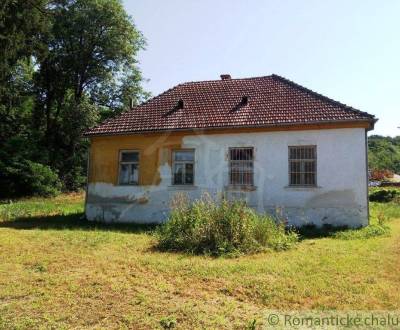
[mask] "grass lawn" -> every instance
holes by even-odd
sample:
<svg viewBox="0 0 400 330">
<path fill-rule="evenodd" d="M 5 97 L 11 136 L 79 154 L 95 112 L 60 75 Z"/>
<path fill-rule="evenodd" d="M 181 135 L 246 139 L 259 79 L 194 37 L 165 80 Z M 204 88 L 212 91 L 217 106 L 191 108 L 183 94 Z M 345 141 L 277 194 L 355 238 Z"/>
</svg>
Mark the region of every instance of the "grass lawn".
<svg viewBox="0 0 400 330">
<path fill-rule="evenodd" d="M 179 329 L 210 328 L 243 328 L 256 318 L 258 326 L 264 323 L 267 309 L 287 310 L 400 310 L 400 206 L 393 204 L 371 204 L 372 212 L 375 216 L 382 212 L 391 219 L 388 223 L 391 229 L 391 236 L 348 240 L 333 237 L 325 238 L 304 239 L 291 250 L 282 252 L 270 252 L 232 259 L 157 252 L 153 248 L 152 229 L 138 226 L 112 226 L 89 224 L 83 218 L 83 196 L 77 194 L 61 196 L 53 199 L 31 199 L 0 205 L 0 328 L 116 328 L 147 329 L 167 328 L 170 322 Z"/>
</svg>

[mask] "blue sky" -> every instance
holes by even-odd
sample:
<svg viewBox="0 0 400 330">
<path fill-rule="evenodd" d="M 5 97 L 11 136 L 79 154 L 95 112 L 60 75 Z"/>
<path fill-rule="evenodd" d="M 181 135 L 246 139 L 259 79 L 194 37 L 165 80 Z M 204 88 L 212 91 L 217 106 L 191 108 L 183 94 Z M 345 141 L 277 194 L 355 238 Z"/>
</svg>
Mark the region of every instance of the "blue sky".
<svg viewBox="0 0 400 330">
<path fill-rule="evenodd" d="M 229 73 L 234 78 L 261 76 L 276 73 L 325 95 L 359 109 L 376 115 L 380 119 L 373 133 L 394 136 L 400 134 L 400 80 L 400 1 L 338 0 L 271 1 L 261 0 L 200 0 L 158 0 L 131 1 L 125 0 L 123 4 L 147 40 L 147 48 L 139 54 L 140 67 L 145 78 L 150 80 L 144 84 L 146 89 L 155 95 L 181 82 L 202 80 L 219 79 L 220 73 Z"/>
</svg>

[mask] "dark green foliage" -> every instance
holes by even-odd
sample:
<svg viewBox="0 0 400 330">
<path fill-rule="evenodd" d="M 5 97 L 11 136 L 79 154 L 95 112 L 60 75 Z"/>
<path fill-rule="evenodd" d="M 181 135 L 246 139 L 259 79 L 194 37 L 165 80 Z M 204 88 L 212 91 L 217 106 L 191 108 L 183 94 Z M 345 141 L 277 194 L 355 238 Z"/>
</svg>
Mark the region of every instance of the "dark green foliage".
<svg viewBox="0 0 400 330">
<path fill-rule="evenodd" d="M 383 190 L 378 190 L 374 191 L 369 194 L 369 201 L 374 202 L 378 202 L 385 203 L 390 202 L 394 199 L 399 195 L 399 192 L 396 190 L 389 190 L 381 189 Z"/>
<path fill-rule="evenodd" d="M 83 132 L 106 118 L 111 117 L 126 109 L 130 99 L 136 104 L 149 96 L 141 87 L 142 77 L 136 62 L 137 52 L 144 48 L 144 39 L 127 14 L 119 0 L 3 0 L 0 5 L 0 110 L 0 162 L 6 171 L 1 172 L 2 181 L 14 185 L 13 189 L 2 189 L 2 194 L 17 195 L 52 193 L 44 189 L 42 184 L 34 184 L 23 187 L 15 186 L 29 180 L 24 173 L 44 173 L 50 167 L 53 174 L 57 172 L 64 190 L 78 190 L 85 184 L 88 141 L 82 137 Z M 51 175 L 46 175 L 39 180 L 51 181 Z M 39 167 L 32 164 L 44 164 Z M 57 183 L 55 191 L 59 189 Z"/>
<path fill-rule="evenodd" d="M 0 198 L 10 197 L 33 196 L 43 196 L 47 197 L 59 194 L 62 186 L 57 174 L 48 166 L 37 163 L 27 160 L 22 160 L 9 164 L 8 166 L 1 162 L 0 163 Z"/>
<path fill-rule="evenodd" d="M 276 250 L 284 250 L 289 248 L 299 239 L 294 231 L 286 231 L 284 223 L 280 223 L 270 216 L 257 214 L 254 210 L 248 207 L 242 201 L 230 202 L 223 200 L 218 204 L 206 196 L 190 204 L 184 196 L 178 196 L 173 203 L 171 214 L 167 222 L 157 230 L 158 246 L 161 250 L 182 251 L 199 254 L 222 255 L 235 255 L 245 253 L 254 253 L 270 248 Z"/>
<path fill-rule="evenodd" d="M 395 173 L 400 173 L 400 136 L 394 137 L 385 137 L 377 135 L 373 135 L 368 138 L 369 154 L 369 168 L 372 169 L 385 170 L 389 170 Z"/>
</svg>

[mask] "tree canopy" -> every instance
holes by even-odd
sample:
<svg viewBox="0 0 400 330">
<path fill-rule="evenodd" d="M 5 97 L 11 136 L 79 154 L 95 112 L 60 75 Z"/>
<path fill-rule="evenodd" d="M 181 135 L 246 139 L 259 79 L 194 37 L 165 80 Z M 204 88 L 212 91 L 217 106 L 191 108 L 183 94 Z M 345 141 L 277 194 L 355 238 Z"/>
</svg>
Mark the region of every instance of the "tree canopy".
<svg viewBox="0 0 400 330">
<path fill-rule="evenodd" d="M 389 170 L 395 173 L 400 173 L 400 136 L 392 137 L 387 137 L 376 135 L 370 136 L 368 141 L 369 153 L 369 165 L 370 169 L 385 170 Z"/>
<path fill-rule="evenodd" d="M 137 61 L 137 53 L 145 47 L 144 38 L 124 9 L 120 0 L 4 0 L 0 6 L 0 38 L 2 45 L 0 56 L 0 181 L 2 188 L 26 175 L 27 168 L 48 172 L 47 179 L 57 177 L 63 190 L 77 189 L 84 184 L 87 142 L 82 136 L 83 132 L 103 119 L 117 114 L 127 108 L 131 99 L 136 105 L 148 97 L 141 84 L 143 80 Z M 1 189 L 0 196 L 24 195 L 32 192 L 27 186 Z"/>
</svg>

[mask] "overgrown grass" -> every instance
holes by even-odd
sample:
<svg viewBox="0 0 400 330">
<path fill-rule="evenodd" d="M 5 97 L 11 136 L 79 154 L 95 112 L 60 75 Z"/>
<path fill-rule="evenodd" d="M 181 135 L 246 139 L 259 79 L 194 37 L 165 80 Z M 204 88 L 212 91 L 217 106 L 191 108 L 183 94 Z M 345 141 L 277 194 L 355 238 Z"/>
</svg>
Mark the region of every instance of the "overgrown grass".
<svg viewBox="0 0 400 330">
<path fill-rule="evenodd" d="M 18 200 L 4 200 L 0 201 L 0 221 L 2 222 L 42 216 L 61 216 L 74 214 L 78 217 L 82 217 L 83 203 L 83 193 L 72 193 L 70 194 L 66 194 L 53 198 L 42 198 L 38 197 L 32 198 L 26 198 Z"/>
<path fill-rule="evenodd" d="M 275 309 L 282 311 L 311 310 L 317 313 L 329 310 L 339 311 L 364 310 L 400 310 L 400 297 L 397 290 L 400 285 L 400 206 L 395 203 L 379 204 L 371 203 L 371 214 L 375 223 L 377 215 L 383 213 L 386 218 L 385 224 L 392 230 L 390 236 L 377 236 L 359 239 L 337 239 L 332 236 L 303 239 L 291 249 L 278 252 L 272 251 L 233 258 L 212 258 L 203 256 L 155 251 L 153 229 L 139 226 L 125 226 L 92 224 L 82 220 L 83 204 L 82 196 L 63 195 L 57 198 L 25 200 L 0 205 L 0 213 L 7 208 L 7 220 L 0 219 L 0 329 L 161 329 L 171 327 L 178 329 L 242 329 L 249 327 L 262 329 L 267 326 L 266 311 Z"/>
<path fill-rule="evenodd" d="M 380 203 L 371 203 L 371 212 L 369 225 L 360 228 L 352 229 L 345 226 L 334 226 L 327 224 L 321 227 L 317 227 L 314 225 L 307 225 L 297 229 L 301 238 L 305 239 L 323 237 L 331 237 L 337 239 L 351 240 L 352 239 L 366 239 L 374 237 L 390 235 L 390 226 L 386 223 L 394 218 L 400 218 L 400 206 L 394 202 L 392 203 L 388 203 L 384 206 Z"/>
<path fill-rule="evenodd" d="M 172 204 L 171 214 L 167 222 L 161 226 L 157 232 L 158 246 L 161 250 L 180 251 L 198 254 L 204 254 L 217 256 L 224 255 L 236 256 L 241 254 L 265 251 L 266 249 L 281 250 L 289 249 L 298 239 L 297 232 L 285 229 L 285 224 L 267 215 L 260 215 L 240 201 L 231 202 L 224 199 L 216 203 L 209 195 L 205 194 L 202 198 L 190 203 L 185 195 L 177 195 Z"/>
</svg>

